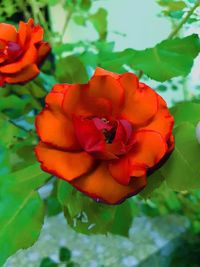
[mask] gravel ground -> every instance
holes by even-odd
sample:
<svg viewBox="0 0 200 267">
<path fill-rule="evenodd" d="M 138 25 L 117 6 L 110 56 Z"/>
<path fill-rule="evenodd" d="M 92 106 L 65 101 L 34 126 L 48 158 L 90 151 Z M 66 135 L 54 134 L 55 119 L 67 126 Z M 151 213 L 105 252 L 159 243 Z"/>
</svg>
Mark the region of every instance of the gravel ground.
<svg viewBox="0 0 200 267">
<path fill-rule="evenodd" d="M 88 236 L 76 233 L 66 223 L 64 217 L 60 214 L 58 216 L 47 218 L 39 239 L 31 248 L 19 251 L 14 255 L 8 259 L 4 267 L 39 267 L 42 258 L 49 256 L 54 260 L 58 262 L 58 252 L 60 246 L 67 246 L 72 252 L 72 258 L 75 262 L 79 263 L 81 267 L 98 267 L 102 266 L 107 267 L 131 267 L 138 266 L 142 267 L 157 266 L 167 267 L 169 255 L 179 243 L 182 233 L 183 235 L 189 224 L 185 217 L 177 215 L 169 215 L 155 218 L 141 217 L 137 217 L 134 221 L 129 233 L 129 238 L 121 237 L 109 234 L 110 235 L 96 235 Z"/>
</svg>

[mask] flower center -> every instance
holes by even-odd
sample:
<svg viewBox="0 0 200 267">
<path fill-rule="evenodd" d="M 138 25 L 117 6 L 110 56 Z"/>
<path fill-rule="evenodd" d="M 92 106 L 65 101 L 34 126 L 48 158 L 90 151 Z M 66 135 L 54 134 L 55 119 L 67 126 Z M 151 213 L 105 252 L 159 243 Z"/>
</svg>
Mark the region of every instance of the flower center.
<svg viewBox="0 0 200 267">
<path fill-rule="evenodd" d="M 9 61 L 10 62 L 17 58 L 20 54 L 21 54 L 22 50 L 19 44 L 17 43 L 4 40 L 0 39 L 0 63 L 1 63 L 5 61 Z"/>
<path fill-rule="evenodd" d="M 94 117 L 92 118 L 85 118 L 75 117 L 74 120 L 74 125 L 77 138 L 80 144 L 85 151 L 93 155 L 94 157 L 104 159 L 113 159 L 125 154 L 132 148 L 133 144 L 133 128 L 130 122 L 123 119 L 119 119 L 111 121 L 105 118 Z"/>
<path fill-rule="evenodd" d="M 116 126 L 117 126 L 115 122 L 111 122 L 105 118 L 100 118 L 96 117 L 92 119 L 94 123 L 97 128 L 103 135 L 107 144 L 111 144 L 113 142 L 116 132 Z"/>
</svg>

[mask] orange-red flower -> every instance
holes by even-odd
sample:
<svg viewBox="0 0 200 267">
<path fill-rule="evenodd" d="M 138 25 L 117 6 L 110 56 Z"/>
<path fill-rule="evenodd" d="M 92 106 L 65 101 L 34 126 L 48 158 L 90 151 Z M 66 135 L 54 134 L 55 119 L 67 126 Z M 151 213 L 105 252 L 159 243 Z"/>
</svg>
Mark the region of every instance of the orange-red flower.
<svg viewBox="0 0 200 267">
<path fill-rule="evenodd" d="M 41 140 L 35 150 L 37 158 L 43 170 L 53 174 L 65 180 L 81 191 L 93 198 L 111 204 L 115 204 L 137 193 L 145 187 L 147 172 L 153 168 L 168 154 L 173 150 L 174 141 L 172 131 L 174 121 L 164 101 L 156 92 L 146 85 L 139 82 L 135 74 L 127 73 L 120 75 L 97 68 L 95 74 L 87 84 L 57 84 L 47 96 L 45 109 L 37 116 L 36 123 L 37 132 Z"/>
<path fill-rule="evenodd" d="M 42 41 L 43 37 L 43 29 L 40 25 L 35 26 L 33 19 L 29 19 L 27 23 L 21 21 L 19 24 L 18 32 L 15 27 L 9 24 L 4 23 L 0 23 L 0 87 L 5 83 L 15 84 L 16 83 L 23 83 L 28 81 L 32 79 L 37 76 L 40 72 L 38 66 L 43 61 L 50 51 L 50 47 L 48 43 Z"/>
</svg>

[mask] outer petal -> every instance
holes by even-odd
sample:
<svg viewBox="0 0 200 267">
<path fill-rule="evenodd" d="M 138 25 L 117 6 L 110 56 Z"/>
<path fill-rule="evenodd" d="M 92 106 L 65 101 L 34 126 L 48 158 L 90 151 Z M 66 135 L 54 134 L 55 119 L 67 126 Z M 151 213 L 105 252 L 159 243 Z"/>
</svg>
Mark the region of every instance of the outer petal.
<svg viewBox="0 0 200 267">
<path fill-rule="evenodd" d="M 41 164 L 42 169 L 67 181 L 71 181 L 80 176 L 87 173 L 89 171 L 90 171 L 94 163 L 94 159 L 88 154 L 86 152 L 82 152 L 74 153 L 55 149 L 50 146 L 44 144 L 44 143 L 40 142 L 35 149 L 36 156 L 38 160 Z"/>
<path fill-rule="evenodd" d="M 82 177 L 71 182 L 71 184 L 84 193 L 97 200 L 100 200 L 109 204 L 117 204 L 122 201 L 126 198 L 138 193 L 139 191 L 143 189 L 146 184 L 146 178 L 144 177 L 137 178 L 133 178 L 128 186 L 121 185 L 117 182 L 113 178 L 110 174 L 105 163 L 102 163 L 93 171 Z"/>
<path fill-rule="evenodd" d="M 32 44 L 38 43 L 42 41 L 44 32 L 43 28 L 39 25 L 35 26 L 34 26 L 32 30 L 31 36 L 31 40 L 30 40 Z"/>
<path fill-rule="evenodd" d="M 162 135 L 157 132 L 145 130 L 141 130 L 141 131 L 136 132 L 133 138 L 134 138 L 136 142 L 131 152 L 127 155 L 129 158 L 131 165 L 133 169 L 132 174 L 132 176 L 136 176 L 134 173 L 134 168 L 138 169 L 137 168 L 137 166 L 146 166 L 146 168 L 149 168 L 155 166 L 163 157 L 166 153 L 168 148 L 166 142 L 162 136 Z"/>
<path fill-rule="evenodd" d="M 17 38 L 17 32 L 15 27 L 9 24 L 4 23 L 0 23 L 0 39 L 8 41 L 16 42 Z"/>
<path fill-rule="evenodd" d="M 120 75 L 109 71 L 103 69 L 99 67 L 97 67 L 95 71 L 93 76 L 107 76 L 105 75 L 111 76 L 116 79 L 117 79 L 121 76 Z"/>
<path fill-rule="evenodd" d="M 47 106 L 54 110 L 60 110 L 60 112 L 63 108 L 64 97 L 67 92 L 70 85 L 64 84 L 55 84 L 49 94 L 48 93 L 45 99 L 45 102 Z"/>
<path fill-rule="evenodd" d="M 129 184 L 131 177 L 131 166 L 128 157 L 124 157 L 122 158 L 117 160 L 112 163 L 108 164 L 108 168 L 110 173 L 115 180 L 119 183 L 127 186 Z"/>
<path fill-rule="evenodd" d="M 24 69 L 17 73 L 7 76 L 4 78 L 5 82 L 12 84 L 17 83 L 21 83 L 26 82 L 32 79 L 38 75 L 40 71 L 39 71 L 38 67 L 34 64 L 33 64 L 24 68 Z"/>
<path fill-rule="evenodd" d="M 63 103 L 63 108 L 64 110 L 68 115 L 70 118 L 74 113 L 78 116 L 86 116 L 84 117 L 95 116 L 104 117 L 110 115 L 112 109 L 111 108 L 111 104 L 109 100 L 105 98 L 101 97 L 96 98 L 98 97 L 90 96 L 88 94 L 88 89 L 87 85 L 76 84 L 74 85 L 68 85 L 68 87 Z"/>
<path fill-rule="evenodd" d="M 13 63 L 0 67 L 0 72 L 5 73 L 15 73 L 21 70 L 25 67 L 36 62 L 37 58 L 37 51 L 34 45 L 30 46 L 32 47 L 29 47 L 23 56 L 21 56 L 19 60 Z"/>
<path fill-rule="evenodd" d="M 21 21 L 19 22 L 18 35 L 18 40 L 21 47 L 23 47 L 25 43 L 27 36 L 27 24 L 25 22 Z"/>
<path fill-rule="evenodd" d="M 41 42 L 38 48 L 38 54 L 37 63 L 38 65 L 42 63 L 48 55 L 51 50 L 51 48 L 49 44 L 50 43 L 45 42 Z"/>
<path fill-rule="evenodd" d="M 51 110 L 47 108 L 45 108 L 36 118 L 36 127 L 38 135 L 39 135 L 41 140 L 45 143 L 50 144 L 55 147 L 58 147 L 63 149 L 74 150 L 80 149 L 80 146 L 77 140 L 75 135 L 73 126 L 71 121 L 63 114 L 59 111 Z"/>
<path fill-rule="evenodd" d="M 174 123 L 174 120 L 168 109 L 165 101 L 158 95 L 158 102 L 159 104 L 158 111 L 149 124 L 141 129 L 150 130 L 156 131 L 160 133 L 166 140 L 166 142 L 171 134 Z"/>
<path fill-rule="evenodd" d="M 130 73 L 126 73 L 120 77 L 120 82 L 125 91 L 125 101 L 124 106 L 122 112 L 122 117 L 132 122 L 135 127 L 143 126 L 147 124 L 150 119 L 155 115 L 158 109 L 158 107 L 157 94 L 149 87 L 144 84 L 138 84 L 138 80 L 136 76 Z"/>
<path fill-rule="evenodd" d="M 120 111 L 124 101 L 124 91 L 120 84 L 116 79 L 111 76 L 106 75 L 108 76 L 93 76 L 93 78 L 89 81 L 88 85 L 88 89 L 86 92 L 88 97 L 99 97 L 108 99 L 112 104 L 112 111 L 114 115 L 119 114 Z"/>
</svg>

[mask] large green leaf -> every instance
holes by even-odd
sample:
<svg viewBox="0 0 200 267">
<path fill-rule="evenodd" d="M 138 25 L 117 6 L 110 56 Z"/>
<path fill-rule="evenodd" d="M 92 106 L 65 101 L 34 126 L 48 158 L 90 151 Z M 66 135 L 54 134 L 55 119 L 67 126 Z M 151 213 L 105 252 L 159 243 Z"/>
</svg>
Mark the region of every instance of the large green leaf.
<svg viewBox="0 0 200 267">
<path fill-rule="evenodd" d="M 147 185 L 140 193 L 141 196 L 145 199 L 151 196 L 152 193 L 158 188 L 159 188 L 164 181 L 165 180 L 162 174 L 159 170 L 156 170 L 152 175 L 148 176 L 148 180 Z"/>
<path fill-rule="evenodd" d="M 167 39 L 158 44 L 154 47 L 139 51 L 131 49 L 127 49 L 122 52 L 115 53 L 107 58 L 102 62 L 102 66 L 108 69 L 117 71 L 117 67 L 119 70 L 119 72 L 125 71 L 124 65 L 128 65 L 135 70 L 141 70 L 152 79 L 160 81 L 165 81 L 174 77 L 181 76 L 186 76 L 190 71 L 192 67 L 194 59 L 200 51 L 200 43 L 198 35 L 194 34 L 183 38 Z"/>
<path fill-rule="evenodd" d="M 68 184 L 68 183 L 63 181 L 59 181 L 58 190 L 58 198 L 60 202 L 63 207 L 65 216 L 66 216 L 68 223 L 73 229 L 79 232 L 87 234 L 91 234 L 98 233 L 105 234 L 109 232 L 120 235 L 128 235 L 128 232 L 131 225 L 133 216 L 136 211 L 131 205 L 135 205 L 129 200 L 120 205 L 116 206 L 111 206 L 96 202 L 88 197 L 79 192 Z"/>
<path fill-rule="evenodd" d="M 175 107 L 171 108 L 171 112 L 174 117 L 175 121 L 175 126 L 179 125 L 181 123 L 185 122 L 189 122 L 195 125 L 195 127 L 199 120 L 200 122 L 200 103 L 196 102 L 183 102 L 181 103 L 177 103 Z"/>
<path fill-rule="evenodd" d="M 167 184 L 174 190 L 178 191 L 195 189 L 196 188 L 200 188 L 200 169 L 199 165 L 200 153 L 200 146 L 197 141 L 195 133 L 195 128 L 192 124 L 188 123 L 183 123 L 178 126 L 174 131 L 175 139 L 175 149 L 170 157 L 161 169 L 161 171 L 166 180 Z"/>
<path fill-rule="evenodd" d="M 34 146 L 36 142 L 35 136 L 28 132 L 18 127 L 9 121 L 7 117 L 0 114 L 0 137 L 1 135 L 0 144 L 0 179 L 3 174 L 18 170 L 34 163 L 35 161 L 34 150 Z"/>
<path fill-rule="evenodd" d="M 44 205 L 36 190 L 44 184 L 49 175 L 41 171 L 37 163 L 35 165 L 28 167 L 17 172 L 7 174 L 3 176 L 3 179 L 0 179 L 0 218 L 0 266 L 2 266 L 8 257 L 20 249 L 30 247 L 37 239 L 41 230 L 44 218 Z"/>
<path fill-rule="evenodd" d="M 59 82 L 70 83 L 86 83 L 88 80 L 88 76 L 85 67 L 81 61 L 76 57 L 74 56 L 67 56 L 69 57 L 61 58 L 61 59 L 57 61 L 56 68 L 56 76 L 59 81 Z"/>
</svg>

